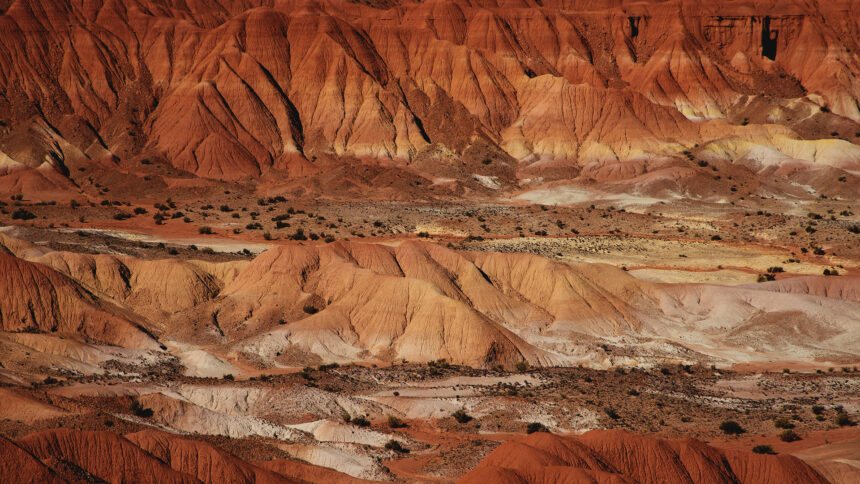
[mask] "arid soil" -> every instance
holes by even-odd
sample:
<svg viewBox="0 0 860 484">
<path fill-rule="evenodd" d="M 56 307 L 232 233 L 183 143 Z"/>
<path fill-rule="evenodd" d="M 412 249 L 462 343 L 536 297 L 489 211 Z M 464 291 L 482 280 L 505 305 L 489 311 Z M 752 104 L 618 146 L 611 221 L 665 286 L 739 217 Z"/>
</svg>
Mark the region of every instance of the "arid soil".
<svg viewBox="0 0 860 484">
<path fill-rule="evenodd" d="M 815 373 L 734 371 L 695 366 L 666 366 L 651 370 L 632 369 L 607 371 L 572 368 L 507 372 L 468 369 L 437 361 L 429 365 L 406 364 L 383 368 L 348 366 L 309 368 L 293 375 L 261 375 L 248 380 L 190 378 L 156 368 L 134 367 L 96 377 L 65 375 L 26 387 L 7 383 L 4 388 L 0 433 L 19 444 L 24 436 L 59 427 L 82 431 L 105 431 L 127 436 L 151 428 L 165 430 L 265 467 L 273 470 L 271 461 L 297 458 L 360 478 L 379 480 L 454 481 L 473 469 L 484 457 L 504 443 L 519 441 L 531 426 L 557 434 L 577 434 L 594 429 L 614 429 L 668 439 L 693 438 L 748 455 L 755 445 L 770 444 L 778 455 L 796 455 L 816 468 L 832 466 L 854 458 L 860 433 L 852 426 L 840 426 L 837 420 L 840 410 L 856 416 L 860 382 L 856 368 Z M 783 431 L 774 424 L 785 419 L 802 440 L 785 445 L 776 437 Z M 744 433 L 727 438 L 719 426 L 726 420 L 738 421 Z M 389 450 L 384 447 L 394 439 L 406 450 Z M 823 449 L 829 446 L 844 449 L 831 458 Z M 847 477 L 859 475 L 841 468 Z M 461 409 L 464 416 L 459 422 L 455 417 Z M 99 471 L 85 467 L 87 471 L 99 476 Z"/>
</svg>

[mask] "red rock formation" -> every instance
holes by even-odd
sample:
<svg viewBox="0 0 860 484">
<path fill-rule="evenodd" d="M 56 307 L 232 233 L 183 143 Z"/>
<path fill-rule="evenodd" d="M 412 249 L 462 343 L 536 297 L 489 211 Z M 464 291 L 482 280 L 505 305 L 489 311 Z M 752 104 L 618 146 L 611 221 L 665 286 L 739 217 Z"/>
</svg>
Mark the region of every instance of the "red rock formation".
<svg viewBox="0 0 860 484">
<path fill-rule="evenodd" d="M 0 480 L 5 483 L 32 483 L 77 482 L 87 475 L 112 483 L 129 482 L 154 482 L 255 483 L 300 484 L 312 482 L 330 482 L 347 484 L 368 482 L 330 470 L 291 460 L 279 460 L 256 464 L 248 463 L 209 444 L 154 430 L 141 431 L 123 437 L 108 432 L 55 429 L 28 435 L 16 443 L 0 437 Z"/>
<path fill-rule="evenodd" d="M 328 484 L 363 484 L 374 482 L 361 479 L 354 478 L 350 476 L 333 470 L 312 465 L 297 461 L 280 459 L 276 460 L 255 463 L 258 466 L 267 469 L 287 477 L 300 480 L 304 482 L 324 482 Z"/>
<path fill-rule="evenodd" d="M 131 321 L 134 315 L 124 313 L 118 308 L 102 301 L 71 279 L 45 266 L 20 259 L 7 253 L 0 252 L 0 292 L 3 296 L 2 312 L 0 316 L 0 328 L 4 331 L 34 331 L 54 333 L 135 348 L 155 349 L 159 345 L 141 326 Z"/>
<path fill-rule="evenodd" d="M 7 483 L 52 483 L 63 483 L 62 479 L 30 453 L 0 435 L 0 481 Z"/>
<path fill-rule="evenodd" d="M 288 479 L 276 473 L 245 462 L 230 454 L 205 443 L 186 439 L 157 431 L 148 430 L 126 435 L 125 438 L 175 470 L 195 477 L 203 482 L 260 483 L 294 483 L 302 481 Z"/>
<path fill-rule="evenodd" d="M 855 144 L 860 130 L 860 66 L 855 53 L 860 47 L 852 0 L 825 1 L 613 2 L 552 1 L 548 2 L 383 2 L 371 7 L 342 0 L 224 0 L 189 3 L 148 0 L 117 1 L 17 0 L 5 3 L 0 14 L 0 56 L 5 69 L 0 81 L 0 187 L 4 191 L 74 191 L 81 179 L 74 167 L 91 166 L 111 170 L 117 160 L 160 159 L 199 176 L 232 180 L 271 175 L 275 179 L 312 175 L 333 169 L 315 161 L 333 154 L 391 160 L 400 169 L 445 147 L 468 167 L 486 156 L 503 160 L 508 168 L 554 177 L 570 177 L 591 163 L 676 158 L 695 144 L 741 159 L 749 150 L 741 141 L 779 150 L 788 158 L 856 167 L 860 160 L 856 147 L 843 141 L 836 152 L 807 159 L 814 150 L 796 148 L 802 139 L 831 138 L 830 131 Z M 436 172 L 424 162 L 416 166 Z"/>
<path fill-rule="evenodd" d="M 857 278 L 810 276 L 736 287 L 690 284 L 652 284 L 605 264 L 568 264 L 535 255 L 479 252 L 469 253 L 419 241 L 405 241 L 396 246 L 354 242 L 308 245 L 290 242 L 267 251 L 248 262 L 211 263 L 52 252 L 5 237 L 0 242 L 23 258 L 0 252 L 0 289 L 9 296 L 0 313 L 0 331 L 41 333 L 39 348 L 55 347 L 62 354 L 75 346 L 49 343 L 52 335 L 135 348 L 156 349 L 159 340 L 218 347 L 218 352 L 252 354 L 266 362 L 278 362 L 279 355 L 290 351 L 329 362 L 410 360 L 419 363 L 444 358 L 453 363 L 487 368 L 498 364 L 512 367 L 523 360 L 539 366 L 575 364 L 588 357 L 590 337 L 666 338 L 697 351 L 709 351 L 690 342 L 736 350 L 740 356 L 782 350 L 804 359 L 828 351 L 835 355 L 856 354 L 858 331 Z"/>
<path fill-rule="evenodd" d="M 71 464 L 100 479 L 110 482 L 126 482 L 133 479 L 139 482 L 190 483 L 199 482 L 195 477 L 176 471 L 124 438 L 108 432 L 90 431 L 78 431 L 67 429 L 56 429 L 29 435 L 18 441 L 18 445 L 49 465 L 52 460 L 57 460 L 67 465 Z"/>
<path fill-rule="evenodd" d="M 504 483 L 592 482 L 599 483 L 645 483 L 650 482 L 673 483 L 697 482 L 720 483 L 827 483 L 825 479 L 810 467 L 795 457 L 760 455 L 736 451 L 722 451 L 694 439 L 670 441 L 613 430 L 609 431 L 592 431 L 577 437 L 562 437 L 544 433 L 536 433 L 519 440 L 505 443 L 494 451 L 471 472 L 461 479 L 461 483 L 499 482 Z"/>
</svg>

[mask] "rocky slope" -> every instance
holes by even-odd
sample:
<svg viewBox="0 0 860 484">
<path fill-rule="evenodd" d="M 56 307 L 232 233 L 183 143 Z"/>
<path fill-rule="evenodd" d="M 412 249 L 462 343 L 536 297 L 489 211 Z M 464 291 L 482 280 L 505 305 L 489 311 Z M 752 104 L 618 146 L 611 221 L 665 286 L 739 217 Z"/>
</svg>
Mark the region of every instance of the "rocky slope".
<svg viewBox="0 0 860 484">
<path fill-rule="evenodd" d="M 736 483 L 831 483 L 807 463 L 791 455 L 758 455 L 746 451 L 718 449 L 694 439 L 666 440 L 615 430 L 589 432 L 579 436 L 559 436 L 541 432 L 503 443 L 457 482 L 532 483 L 555 482 L 636 483 L 654 482 L 677 483 L 695 482 Z M 319 482 L 356 483 L 371 482 L 298 461 L 279 459 L 250 463 L 207 443 L 155 430 L 146 430 L 123 435 L 100 431 L 56 429 L 32 434 L 15 441 L 0 437 L 0 476 L 7 482 L 179 482 L 294 483 Z"/>
<path fill-rule="evenodd" d="M 0 475 L 4 482 L 143 482 L 212 483 L 218 482 L 299 484 L 309 482 L 330 482 L 357 483 L 363 481 L 323 468 L 318 468 L 296 461 L 280 460 L 265 462 L 271 470 L 246 462 L 209 444 L 154 430 L 148 430 L 121 436 L 109 432 L 56 429 L 29 435 L 15 442 L 0 437 L 0 447 L 3 451 L 0 460 Z M 299 476 L 310 477 L 307 481 Z"/>
<path fill-rule="evenodd" d="M 4 295 L 0 325 L 3 331 L 16 332 L 43 332 L 107 343 L 130 348 L 155 349 L 157 345 L 143 324 L 142 319 L 96 297 L 75 281 L 40 264 L 35 264 L 6 253 L 0 253 L 0 290 Z"/>
<path fill-rule="evenodd" d="M 277 182 L 308 177 L 299 188 L 338 192 L 333 185 L 364 184 L 390 198 L 410 188 L 403 176 L 446 185 L 453 178 L 462 188 L 438 192 L 464 194 L 520 186 L 518 179 L 580 178 L 583 183 L 619 183 L 615 190 L 688 195 L 711 194 L 700 186 L 712 177 L 694 161 L 745 166 L 750 177 L 773 170 L 821 190 L 839 190 L 833 180 L 843 175 L 855 182 L 860 159 L 860 99 L 858 26 L 852 0 L 824 1 L 616 2 L 603 1 L 353 2 L 342 0 L 208 0 L 191 4 L 164 0 L 102 1 L 15 0 L 0 3 L 0 60 L 0 192 L 66 196 L 100 193 L 103 184 L 130 190 L 170 186 L 185 173 L 228 181 L 262 177 Z M 383 164 L 387 173 L 368 176 L 356 163 Z"/>
<path fill-rule="evenodd" d="M 4 243 L 26 259 L 0 253 L 8 300 L 3 307 L 2 327 L 12 342 L 95 365 L 109 358 L 99 344 L 158 352 L 158 345 L 167 345 L 192 375 L 201 370 L 216 376 L 233 372 L 233 366 L 301 366 L 311 363 L 406 360 L 420 362 L 442 359 L 475 367 L 512 366 L 523 360 L 538 366 L 551 365 L 653 363 L 657 359 L 729 362 L 780 360 L 788 352 L 799 362 L 826 358 L 857 359 L 859 307 L 856 297 L 858 278 L 807 276 L 751 286 L 722 286 L 702 284 L 658 284 L 642 281 L 613 266 L 586 263 L 570 264 L 528 254 L 462 252 L 429 243 L 410 241 L 393 244 L 345 242 L 311 244 L 287 243 L 266 251 L 249 262 L 208 263 L 177 260 L 144 260 L 131 257 L 37 251 L 7 236 Z"/>
<path fill-rule="evenodd" d="M 562 437 L 538 432 L 520 440 L 505 443 L 488 456 L 476 469 L 462 478 L 459 483 L 497 482 L 502 483 L 580 482 L 610 483 L 680 482 L 744 483 L 824 483 L 829 482 L 803 461 L 791 456 L 758 455 L 739 451 L 722 451 L 694 439 L 670 441 L 631 434 L 621 431 L 593 431 L 577 437 Z"/>
</svg>

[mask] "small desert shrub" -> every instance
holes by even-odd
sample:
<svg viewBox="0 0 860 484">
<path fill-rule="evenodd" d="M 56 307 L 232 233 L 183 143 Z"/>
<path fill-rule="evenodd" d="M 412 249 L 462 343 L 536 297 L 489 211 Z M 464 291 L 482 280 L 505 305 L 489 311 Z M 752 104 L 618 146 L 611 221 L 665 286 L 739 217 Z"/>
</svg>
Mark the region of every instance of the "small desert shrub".
<svg viewBox="0 0 860 484">
<path fill-rule="evenodd" d="M 786 429 L 790 429 L 794 428 L 794 425 L 789 419 L 782 417 L 777 418 L 773 421 L 775 428 Z"/>
<path fill-rule="evenodd" d="M 392 428 L 402 428 L 407 427 L 407 424 L 397 417 L 392 415 L 391 414 L 388 418 L 387 422 L 389 427 Z"/>
<path fill-rule="evenodd" d="M 391 439 L 385 445 L 385 449 L 393 451 L 399 453 L 407 453 L 410 451 L 403 447 L 401 443 L 397 440 Z"/>
<path fill-rule="evenodd" d="M 466 413 L 464 409 L 461 408 L 452 414 L 452 417 L 459 423 L 464 424 L 474 419 Z"/>
<path fill-rule="evenodd" d="M 515 366 L 517 371 L 522 372 L 528 371 L 530 366 L 528 362 L 524 360 L 517 362 Z"/>
<path fill-rule="evenodd" d="M 437 360 L 432 360 L 426 363 L 430 368 L 446 369 L 451 369 L 451 364 L 444 358 Z"/>
<path fill-rule="evenodd" d="M 370 422 L 365 418 L 360 416 L 351 419 L 351 423 L 360 427 L 370 427 Z"/>
<path fill-rule="evenodd" d="M 315 307 L 311 305 L 306 305 L 303 307 L 303 311 L 308 314 L 316 314 L 319 310 Z"/>
<path fill-rule="evenodd" d="M 846 412 L 842 411 L 838 412 L 834 420 L 837 425 L 841 427 L 847 426 L 851 426 L 855 425 L 855 423 Z"/>
<path fill-rule="evenodd" d="M 22 208 L 13 212 L 12 217 L 15 220 L 30 220 L 36 218 L 36 215 Z"/>
<path fill-rule="evenodd" d="M 544 424 L 537 422 L 532 422 L 527 425 L 526 432 L 528 434 L 539 432 L 550 432 Z"/>
<path fill-rule="evenodd" d="M 784 442 L 792 442 L 796 441 L 801 440 L 801 436 L 794 431 L 789 429 L 782 432 L 779 436 L 780 440 Z"/>
<path fill-rule="evenodd" d="M 614 420 L 616 420 L 620 419 L 620 415 L 612 408 L 611 407 L 608 407 L 604 408 L 604 411 L 608 417 Z"/>
<path fill-rule="evenodd" d="M 204 235 L 208 234 L 212 234 L 213 232 L 212 228 L 208 226 L 201 226 L 203 227 L 199 227 L 198 230 L 199 233 Z"/>
<path fill-rule="evenodd" d="M 752 452 L 759 454 L 775 454 L 771 445 L 757 445 L 756 446 L 752 448 Z"/>
<path fill-rule="evenodd" d="M 150 408 L 143 407 L 137 400 L 134 400 L 131 405 L 131 409 L 134 414 L 135 415 L 142 418 L 149 418 L 154 415 L 154 411 Z"/>
<path fill-rule="evenodd" d="M 732 435 L 737 435 L 747 432 L 741 425 L 736 422 L 731 420 L 727 420 L 722 422 L 719 427 L 725 434 Z"/>
</svg>

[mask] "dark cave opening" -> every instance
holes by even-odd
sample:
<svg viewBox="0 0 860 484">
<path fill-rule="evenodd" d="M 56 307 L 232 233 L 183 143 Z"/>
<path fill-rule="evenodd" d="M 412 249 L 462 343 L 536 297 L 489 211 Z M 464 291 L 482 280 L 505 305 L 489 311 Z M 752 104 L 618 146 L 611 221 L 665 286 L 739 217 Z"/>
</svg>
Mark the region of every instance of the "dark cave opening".
<svg viewBox="0 0 860 484">
<path fill-rule="evenodd" d="M 778 30 L 770 30 L 770 24 L 771 18 L 767 16 L 763 18 L 761 38 L 762 55 L 772 60 L 775 60 L 777 49 Z"/>
<path fill-rule="evenodd" d="M 639 25 L 640 17 L 628 17 L 628 21 L 630 26 L 631 32 L 631 38 L 634 38 L 638 36 L 639 30 L 638 23 Z"/>
</svg>

